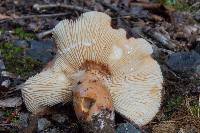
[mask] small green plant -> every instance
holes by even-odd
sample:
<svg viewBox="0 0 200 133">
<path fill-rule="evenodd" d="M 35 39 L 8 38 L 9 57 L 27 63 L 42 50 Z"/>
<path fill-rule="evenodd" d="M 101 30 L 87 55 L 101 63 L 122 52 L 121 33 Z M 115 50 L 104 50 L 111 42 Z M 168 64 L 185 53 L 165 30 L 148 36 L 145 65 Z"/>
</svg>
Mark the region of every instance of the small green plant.
<svg viewBox="0 0 200 133">
<path fill-rule="evenodd" d="M 189 111 L 191 115 L 195 117 L 199 117 L 200 119 L 200 108 L 199 101 L 198 100 L 194 100 L 190 102 L 186 101 L 186 104 Z"/>
<path fill-rule="evenodd" d="M 16 116 L 11 119 L 11 123 L 16 124 L 18 124 L 19 120 L 19 116 Z"/>
<path fill-rule="evenodd" d="M 200 117 L 200 106 L 198 105 L 192 105 L 194 106 L 190 106 L 190 112 L 193 116 L 198 117 Z"/>
<path fill-rule="evenodd" d="M 12 111 L 11 110 L 7 110 L 3 112 L 3 116 L 5 117 L 9 117 L 12 113 Z"/>
<path fill-rule="evenodd" d="M 3 114 L 4 117 L 11 120 L 9 121 L 14 124 L 17 124 L 19 120 L 19 116 L 17 115 L 13 115 L 13 111 L 11 110 L 5 110 Z"/>
<path fill-rule="evenodd" d="M 11 72 L 26 78 L 27 77 L 34 73 L 36 69 L 41 67 L 42 65 L 42 63 L 38 61 L 32 59 L 32 58 L 25 56 L 24 55 L 24 49 L 19 47 L 14 46 L 12 43 L 6 42 L 8 43 L 0 44 L 0 52 L 3 57 L 6 68 L 7 71 Z"/>
<path fill-rule="evenodd" d="M 25 32 L 23 29 L 24 28 L 19 27 L 14 30 L 14 34 L 20 38 L 21 39 L 29 40 L 32 39 L 36 38 L 34 34 Z"/>
</svg>

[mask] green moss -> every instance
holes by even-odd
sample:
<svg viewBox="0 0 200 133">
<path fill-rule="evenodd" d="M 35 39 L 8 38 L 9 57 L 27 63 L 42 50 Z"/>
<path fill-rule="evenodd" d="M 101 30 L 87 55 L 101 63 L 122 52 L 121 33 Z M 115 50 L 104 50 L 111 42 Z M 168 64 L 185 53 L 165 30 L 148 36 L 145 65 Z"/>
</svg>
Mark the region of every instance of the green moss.
<svg viewBox="0 0 200 133">
<path fill-rule="evenodd" d="M 170 117 L 173 113 L 175 111 L 180 107 L 183 102 L 184 98 L 180 96 L 176 96 L 176 97 L 169 98 L 169 99 L 164 107 L 164 111 L 165 117 L 162 119 L 166 120 L 170 118 Z"/>
<path fill-rule="evenodd" d="M 31 39 L 35 39 L 36 37 L 34 34 L 25 32 L 23 29 L 24 28 L 19 27 L 14 30 L 14 34 L 20 38 L 21 39 L 30 40 Z"/>
<path fill-rule="evenodd" d="M 179 11 L 189 11 L 190 10 L 190 6 L 185 2 L 184 2 L 181 0 L 156 0 L 156 2 L 158 2 L 168 7 L 173 8 L 174 8 Z"/>
<path fill-rule="evenodd" d="M 177 4 L 172 5 L 176 10 L 181 11 L 189 11 L 190 7 L 187 3 L 179 2 L 175 3 Z"/>
<path fill-rule="evenodd" d="M 181 105 L 183 101 L 183 97 L 179 96 L 177 96 L 177 97 L 169 99 L 169 100 L 166 105 L 166 110 L 167 112 L 172 111 L 177 108 Z"/>
<path fill-rule="evenodd" d="M 0 37 L 5 31 L 5 30 L 1 28 L 0 29 Z"/>
<path fill-rule="evenodd" d="M 38 61 L 32 59 L 32 58 L 24 56 L 24 49 L 19 47 L 14 46 L 12 43 L 5 43 L 0 45 L 0 50 L 1 54 L 3 57 L 7 72 L 8 71 L 14 73 L 21 76 L 25 78 L 36 72 L 37 68 L 40 68 L 42 65 L 42 63 Z"/>
</svg>

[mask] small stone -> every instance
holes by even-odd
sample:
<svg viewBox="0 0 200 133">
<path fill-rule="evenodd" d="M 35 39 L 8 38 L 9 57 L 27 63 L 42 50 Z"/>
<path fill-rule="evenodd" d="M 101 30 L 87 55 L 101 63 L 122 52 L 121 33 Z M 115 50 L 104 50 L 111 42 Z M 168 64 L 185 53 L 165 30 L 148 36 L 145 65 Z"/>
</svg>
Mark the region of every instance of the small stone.
<svg viewBox="0 0 200 133">
<path fill-rule="evenodd" d="M 116 130 L 116 133 L 142 133 L 142 132 L 131 124 L 129 123 L 123 123 L 119 125 Z"/>
<path fill-rule="evenodd" d="M 19 123 L 19 125 L 22 127 L 28 127 L 29 113 L 20 113 L 19 120 L 20 118 Z"/>
<path fill-rule="evenodd" d="M 51 50 L 49 51 L 53 50 L 54 46 L 54 45 L 53 41 L 49 40 L 41 41 L 36 41 L 34 40 L 29 42 L 31 46 L 31 50 L 32 49 L 40 51 L 42 51 Z"/>
<path fill-rule="evenodd" d="M 0 60 L 0 70 L 4 70 L 5 68 L 5 66 L 3 60 Z"/>
<path fill-rule="evenodd" d="M 195 73 L 194 72 L 198 70 L 198 66 L 200 65 L 200 55 L 197 53 L 193 51 L 191 52 L 179 52 L 169 55 L 168 60 L 167 58 L 166 62 L 169 68 L 178 73 L 186 74 L 186 76 L 192 76 L 190 75 Z"/>
<path fill-rule="evenodd" d="M 2 82 L 1 85 L 2 86 L 9 88 L 7 87 L 9 87 L 11 83 L 10 80 L 6 80 Z"/>
<path fill-rule="evenodd" d="M 28 30 L 37 31 L 38 29 L 38 25 L 36 23 L 32 22 L 28 24 L 28 27 L 27 25 Z"/>
<path fill-rule="evenodd" d="M 195 93 L 200 94 L 200 86 L 196 86 L 192 91 L 192 93 Z"/>
<path fill-rule="evenodd" d="M 51 122 L 49 121 L 45 118 L 40 118 L 38 121 L 38 131 L 41 131 L 47 128 L 51 125 Z"/>
<path fill-rule="evenodd" d="M 196 74 L 200 75 L 200 64 L 198 65 L 197 65 L 195 70 Z"/>
<path fill-rule="evenodd" d="M 194 19 L 200 22 L 200 10 L 198 11 L 194 14 Z"/>
<path fill-rule="evenodd" d="M 52 114 L 52 119 L 59 123 L 64 123 L 67 119 L 68 121 L 68 119 L 67 115 L 58 114 L 54 114 L 53 116 Z"/>
<path fill-rule="evenodd" d="M 14 43 L 15 46 L 23 48 L 29 48 L 30 46 L 30 44 L 25 40 L 16 40 Z"/>
</svg>

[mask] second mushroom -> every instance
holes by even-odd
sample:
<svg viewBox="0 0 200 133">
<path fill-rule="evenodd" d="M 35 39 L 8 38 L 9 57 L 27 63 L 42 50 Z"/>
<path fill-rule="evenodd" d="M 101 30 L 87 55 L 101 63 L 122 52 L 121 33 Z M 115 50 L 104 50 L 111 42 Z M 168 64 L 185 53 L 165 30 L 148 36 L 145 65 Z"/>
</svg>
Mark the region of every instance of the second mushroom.
<svg viewBox="0 0 200 133">
<path fill-rule="evenodd" d="M 107 15 L 100 12 L 93 11 L 82 14 L 76 21 L 68 20 L 62 20 L 53 30 L 53 37 L 57 45 L 58 50 L 52 66 L 44 70 L 40 73 L 30 78 L 21 86 L 22 94 L 25 103 L 28 110 L 36 114 L 44 110 L 49 106 L 52 106 L 58 103 L 73 101 L 74 109 L 79 120 L 86 122 L 90 122 L 97 118 L 101 119 L 102 116 L 103 122 L 108 122 L 110 126 L 113 126 L 114 116 L 114 110 L 140 126 L 144 125 L 151 121 L 158 111 L 161 103 L 161 92 L 163 79 L 159 64 L 151 57 L 153 51 L 151 46 L 148 42 L 141 38 L 131 38 L 127 39 L 126 32 L 122 29 L 113 29 L 111 26 L 111 18 Z M 96 123 L 101 129 L 105 129 L 105 124 L 100 123 Z"/>
</svg>

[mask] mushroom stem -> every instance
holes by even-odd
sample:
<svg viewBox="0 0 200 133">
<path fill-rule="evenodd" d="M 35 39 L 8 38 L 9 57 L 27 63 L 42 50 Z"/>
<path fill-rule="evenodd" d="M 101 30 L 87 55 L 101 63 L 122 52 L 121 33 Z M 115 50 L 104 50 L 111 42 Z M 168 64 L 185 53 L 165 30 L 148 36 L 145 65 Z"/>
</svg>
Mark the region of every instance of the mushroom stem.
<svg viewBox="0 0 200 133">
<path fill-rule="evenodd" d="M 103 79 L 101 75 L 96 70 L 86 71 L 85 73 L 81 80 L 82 81 L 78 81 L 77 85 L 73 90 L 73 99 L 74 109 L 77 117 L 81 122 L 83 125 L 84 130 L 92 132 L 105 132 L 110 133 L 114 132 L 114 109 L 111 96 L 105 85 L 103 83 Z"/>
</svg>

